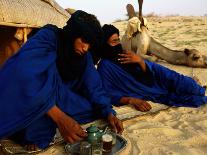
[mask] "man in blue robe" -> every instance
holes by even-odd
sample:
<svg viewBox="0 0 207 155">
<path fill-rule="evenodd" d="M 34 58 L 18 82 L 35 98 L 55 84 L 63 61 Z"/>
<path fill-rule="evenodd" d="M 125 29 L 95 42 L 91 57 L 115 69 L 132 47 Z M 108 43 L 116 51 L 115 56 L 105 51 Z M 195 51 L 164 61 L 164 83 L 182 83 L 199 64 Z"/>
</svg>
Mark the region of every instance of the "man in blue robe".
<svg viewBox="0 0 207 155">
<path fill-rule="evenodd" d="M 128 51 L 124 52 L 121 46 L 119 38 L 119 30 L 112 25 L 105 24 L 102 28 L 104 32 L 104 40 L 105 44 L 103 49 L 99 55 L 102 59 L 98 65 L 98 70 L 102 79 L 103 85 L 105 89 L 108 94 L 112 99 L 112 104 L 119 106 L 119 105 L 130 104 L 134 106 L 138 110 L 143 111 L 147 111 L 151 109 L 151 105 L 145 101 L 148 100 L 155 102 L 166 104 L 170 106 L 175 106 L 198 107 L 206 103 L 207 103 L 207 96 L 205 96 L 205 88 L 199 85 L 191 78 L 180 74 L 174 71 L 155 63 L 144 60 L 138 55 L 132 52 Z"/>
<path fill-rule="evenodd" d="M 103 34 L 100 24 L 95 16 L 82 11 L 78 11 L 71 16 L 64 28 L 60 29 L 52 25 L 47 25 L 42 28 L 22 46 L 18 53 L 9 59 L 0 70 L 0 124 L 0 139 L 9 137 L 21 144 L 29 146 L 29 149 L 46 148 L 53 139 L 56 132 L 57 127 L 61 134 L 66 141 L 73 143 L 87 136 L 85 132 L 81 127 L 79 123 L 87 123 L 99 118 L 106 118 L 111 126 L 120 133 L 124 130 L 121 121 L 115 115 L 110 103 L 110 98 L 107 97 L 102 87 L 101 80 L 97 71 L 94 67 L 91 55 L 87 50 L 94 50 L 98 48 Z"/>
</svg>

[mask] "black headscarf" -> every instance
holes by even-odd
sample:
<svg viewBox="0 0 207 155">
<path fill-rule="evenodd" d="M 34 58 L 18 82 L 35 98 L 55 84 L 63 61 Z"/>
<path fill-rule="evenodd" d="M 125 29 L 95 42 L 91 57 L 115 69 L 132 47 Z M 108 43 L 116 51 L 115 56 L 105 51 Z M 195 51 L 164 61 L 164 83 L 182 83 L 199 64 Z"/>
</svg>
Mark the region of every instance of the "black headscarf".
<svg viewBox="0 0 207 155">
<path fill-rule="evenodd" d="M 102 27 L 103 33 L 104 31 L 103 37 L 104 35 L 104 42 L 108 42 L 107 41 L 113 34 L 117 34 L 119 37 L 119 30 L 114 26 L 110 24 L 108 24 L 110 25 L 106 24 Z"/>
<path fill-rule="evenodd" d="M 71 15 L 71 18 L 67 21 L 67 25 L 61 29 L 60 29 L 58 42 L 57 61 L 57 67 L 61 77 L 64 81 L 67 81 L 72 80 L 80 76 L 83 72 L 85 68 L 86 60 L 86 55 L 79 55 L 74 52 L 74 47 L 73 47 L 75 39 L 80 38 L 85 42 L 90 44 L 91 49 L 89 50 L 94 50 L 98 49 L 102 42 L 102 38 L 103 34 L 100 23 L 94 15 L 92 15 L 80 10 L 77 11 Z"/>
<path fill-rule="evenodd" d="M 100 57 L 105 59 L 109 59 L 115 62 L 119 62 L 117 61 L 118 57 L 118 53 L 119 54 L 123 52 L 122 46 L 123 45 L 119 44 L 115 46 L 110 46 L 107 42 L 110 37 L 114 34 L 117 34 L 119 37 L 119 30 L 115 27 L 112 25 L 105 24 L 102 28 L 104 35 L 103 33 L 104 39 L 103 39 L 104 41 L 103 46 L 101 51 L 100 53 Z"/>
</svg>

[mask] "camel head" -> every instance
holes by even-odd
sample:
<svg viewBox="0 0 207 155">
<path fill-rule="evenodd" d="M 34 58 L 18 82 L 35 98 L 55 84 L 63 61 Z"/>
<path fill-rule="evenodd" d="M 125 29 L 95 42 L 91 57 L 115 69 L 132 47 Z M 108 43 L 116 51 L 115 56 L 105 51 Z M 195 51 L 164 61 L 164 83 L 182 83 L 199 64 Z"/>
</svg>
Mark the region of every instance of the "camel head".
<svg viewBox="0 0 207 155">
<path fill-rule="evenodd" d="M 193 67 L 198 67 L 207 68 L 207 56 L 204 55 L 199 52 L 198 50 L 194 49 L 184 49 L 184 52 L 187 57 L 187 65 Z"/>
<path fill-rule="evenodd" d="M 147 20 L 145 18 L 143 19 L 144 23 L 144 26 L 141 25 L 141 22 L 138 17 L 133 17 L 129 19 L 127 24 L 127 28 L 125 32 L 125 34 L 127 37 L 129 39 L 135 36 L 137 36 L 135 35 L 142 32 L 142 28 L 145 27 L 147 28 Z"/>
<path fill-rule="evenodd" d="M 125 33 L 128 39 L 132 38 L 135 33 L 140 32 L 141 32 L 141 28 L 140 27 L 141 23 L 139 19 L 137 18 L 139 17 L 132 17 L 132 18 L 128 20 L 126 32 L 125 30 Z"/>
</svg>

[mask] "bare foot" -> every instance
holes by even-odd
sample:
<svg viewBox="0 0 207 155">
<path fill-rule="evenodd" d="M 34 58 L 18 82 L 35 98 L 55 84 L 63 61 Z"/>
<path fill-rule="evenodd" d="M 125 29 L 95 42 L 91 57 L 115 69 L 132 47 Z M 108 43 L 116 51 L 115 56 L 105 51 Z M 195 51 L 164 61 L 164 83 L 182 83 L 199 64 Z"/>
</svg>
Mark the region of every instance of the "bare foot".
<svg viewBox="0 0 207 155">
<path fill-rule="evenodd" d="M 27 144 L 29 145 L 25 145 L 25 149 L 28 151 L 39 151 L 40 149 L 36 146 L 38 145 L 32 144 Z"/>
<path fill-rule="evenodd" d="M 195 81 L 201 86 L 202 85 L 198 77 L 196 76 L 194 76 L 192 77 L 194 81 Z"/>
<path fill-rule="evenodd" d="M 120 101 L 123 105 L 124 104 L 132 105 L 136 110 L 144 112 L 148 111 L 152 108 L 150 104 L 144 100 L 136 98 L 130 97 L 122 97 Z"/>
</svg>

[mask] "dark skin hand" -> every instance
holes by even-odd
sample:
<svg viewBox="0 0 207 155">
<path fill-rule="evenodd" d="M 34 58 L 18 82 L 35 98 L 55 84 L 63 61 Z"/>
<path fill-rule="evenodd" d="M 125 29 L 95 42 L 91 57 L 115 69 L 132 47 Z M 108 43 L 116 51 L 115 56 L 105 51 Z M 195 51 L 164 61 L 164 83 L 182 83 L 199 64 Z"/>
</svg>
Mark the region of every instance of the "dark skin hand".
<svg viewBox="0 0 207 155">
<path fill-rule="evenodd" d="M 107 119 L 109 123 L 112 127 L 112 128 L 116 133 L 121 134 L 122 134 L 123 130 L 124 130 L 122 122 L 115 116 L 114 115 L 110 113 L 107 118 Z"/>
<path fill-rule="evenodd" d="M 138 55 L 131 51 L 126 51 L 125 53 L 119 54 L 120 58 L 117 60 L 122 64 L 128 64 L 132 63 L 139 64 L 139 65 L 144 73 L 145 71 L 146 73 L 146 65 L 144 61 L 141 57 L 142 56 Z"/>
<path fill-rule="evenodd" d="M 69 116 L 67 115 L 58 108 L 59 107 L 54 106 L 49 110 L 47 114 L 53 119 L 56 123 L 61 134 L 66 141 L 70 143 L 74 143 L 78 141 L 79 141 L 87 136 L 87 134 L 79 124 L 73 119 Z"/>
<path fill-rule="evenodd" d="M 151 106 L 149 103 L 141 99 L 130 97 L 123 97 L 120 99 L 120 103 L 124 104 L 125 105 L 131 105 L 137 110 L 143 112 L 149 111 L 152 107 Z"/>
</svg>

